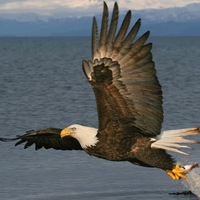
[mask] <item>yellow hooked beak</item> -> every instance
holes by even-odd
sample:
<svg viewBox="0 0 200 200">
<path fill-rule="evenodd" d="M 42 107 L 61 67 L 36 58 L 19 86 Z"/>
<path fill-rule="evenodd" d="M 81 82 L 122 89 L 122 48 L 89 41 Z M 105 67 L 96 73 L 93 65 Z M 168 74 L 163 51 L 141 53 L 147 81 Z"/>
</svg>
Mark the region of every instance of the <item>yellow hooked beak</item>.
<svg viewBox="0 0 200 200">
<path fill-rule="evenodd" d="M 70 133 L 69 128 L 65 128 L 60 132 L 60 136 L 61 138 L 71 135 L 71 131 Z"/>
</svg>

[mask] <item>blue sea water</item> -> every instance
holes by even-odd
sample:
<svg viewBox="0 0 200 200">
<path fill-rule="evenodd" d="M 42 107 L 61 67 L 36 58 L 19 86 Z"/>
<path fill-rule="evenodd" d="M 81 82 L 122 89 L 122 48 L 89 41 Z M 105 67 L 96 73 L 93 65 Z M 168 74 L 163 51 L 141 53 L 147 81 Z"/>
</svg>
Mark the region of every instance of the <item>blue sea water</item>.
<svg viewBox="0 0 200 200">
<path fill-rule="evenodd" d="M 91 59 L 90 38 L 0 38 L 0 137 L 12 137 L 23 134 L 26 130 L 53 127 L 63 128 L 72 123 L 78 123 L 97 127 L 98 123 L 94 94 L 82 71 L 82 59 Z M 196 200 L 195 196 L 173 195 L 169 193 L 187 191 L 188 189 L 182 181 L 173 181 L 162 170 L 140 167 L 124 162 L 112 162 L 89 156 L 79 151 L 59 151 L 42 149 L 36 152 L 33 147 L 24 150 L 22 145 L 15 147 L 13 143 L 0 143 L 0 200 L 28 200 L 101 199 L 114 199 L 118 200 L 131 199 L 146 199 L 151 200 L 163 199 L 167 200 L 176 199 L 183 199 Z M 153 57 L 156 64 L 157 74 L 163 89 L 164 105 L 164 118 L 163 129 L 168 130 L 200 126 L 200 37 L 186 38 L 182 37 L 172 38 L 157 37 L 149 39 L 153 44 Z M 173 154 L 178 160 L 185 164 L 196 162 L 200 162 L 200 150 L 199 145 L 192 145 L 194 149 L 189 152 L 193 155 L 189 157 Z"/>
</svg>

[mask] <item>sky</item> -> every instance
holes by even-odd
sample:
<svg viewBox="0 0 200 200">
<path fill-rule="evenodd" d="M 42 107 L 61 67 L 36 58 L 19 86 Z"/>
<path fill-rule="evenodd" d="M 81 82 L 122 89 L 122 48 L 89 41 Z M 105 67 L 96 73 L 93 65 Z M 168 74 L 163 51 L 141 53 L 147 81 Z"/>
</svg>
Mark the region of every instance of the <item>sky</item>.
<svg viewBox="0 0 200 200">
<path fill-rule="evenodd" d="M 59 18 L 64 17 L 73 17 L 92 16 L 102 12 L 102 8 L 103 2 L 102 0 L 0 0 L 0 10 L 1 16 L 3 15 L 7 16 L 11 15 L 34 14 L 42 16 Z M 195 3 L 200 3 L 200 0 L 117 0 L 121 11 L 130 9 L 133 10 L 150 9 L 148 8 L 160 9 L 172 7 L 182 7 L 188 4 Z M 106 0 L 107 3 L 110 9 L 113 7 L 114 0 Z"/>
</svg>

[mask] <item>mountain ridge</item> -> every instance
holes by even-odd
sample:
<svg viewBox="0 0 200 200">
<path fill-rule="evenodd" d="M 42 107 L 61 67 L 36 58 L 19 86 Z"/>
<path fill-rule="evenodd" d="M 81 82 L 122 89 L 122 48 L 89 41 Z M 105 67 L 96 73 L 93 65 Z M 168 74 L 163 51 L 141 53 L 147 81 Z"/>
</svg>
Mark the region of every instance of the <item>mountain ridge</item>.
<svg viewBox="0 0 200 200">
<path fill-rule="evenodd" d="M 11 16 L 7 19 L 0 15 L 0 36 L 14 36 L 21 37 L 26 36 L 30 37 L 31 36 L 35 37 L 44 36 L 90 36 L 91 32 L 92 16 L 84 16 L 79 18 L 75 17 L 57 18 L 54 17 L 46 18 L 29 13 L 29 14 L 25 20 L 12 19 Z M 132 21 L 136 21 L 140 17 L 142 20 L 141 32 L 146 32 L 144 31 L 150 30 L 152 36 L 200 36 L 200 3 L 194 3 L 188 5 L 184 7 L 180 7 L 161 9 L 132 10 Z M 124 17 L 125 12 L 120 15 L 119 25 Z M 96 16 L 98 22 L 102 21 L 101 20 L 101 15 L 100 14 Z"/>
</svg>

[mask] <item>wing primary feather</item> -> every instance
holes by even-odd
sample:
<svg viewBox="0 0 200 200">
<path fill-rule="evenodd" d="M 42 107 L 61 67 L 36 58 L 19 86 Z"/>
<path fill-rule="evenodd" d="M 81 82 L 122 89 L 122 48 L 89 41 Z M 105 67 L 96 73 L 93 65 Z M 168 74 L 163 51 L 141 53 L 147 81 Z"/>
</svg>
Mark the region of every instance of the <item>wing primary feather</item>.
<svg viewBox="0 0 200 200">
<path fill-rule="evenodd" d="M 15 144 L 15 146 L 17 146 L 27 141 L 22 139 L 20 141 Z M 18 137 L 17 139 L 19 139 Z"/>
<path fill-rule="evenodd" d="M 145 45 L 144 44 L 148 38 L 150 34 L 150 31 L 148 31 L 142 35 L 132 46 L 132 50 L 134 47 L 134 49 L 143 46 L 141 45 Z"/>
<path fill-rule="evenodd" d="M 141 21 L 139 18 L 132 28 L 124 40 L 120 42 L 116 42 L 115 46 L 115 50 L 113 54 L 113 57 L 117 60 L 121 60 L 124 56 L 125 55 L 130 53 L 131 52 L 130 48 L 136 43 L 132 43 L 132 42 L 135 38 L 138 32 L 141 25 Z M 126 34 L 125 32 L 124 34 Z M 134 49 L 133 47 L 132 49 Z"/>
<path fill-rule="evenodd" d="M 33 141 L 29 141 L 25 144 L 24 149 L 25 149 L 31 146 L 34 142 Z"/>
<path fill-rule="evenodd" d="M 93 18 L 92 33 L 92 55 L 93 61 L 97 56 L 97 49 L 98 35 L 98 31 L 96 19 L 94 16 Z"/>
<path fill-rule="evenodd" d="M 140 53 L 141 48 L 143 48 L 144 43 L 145 43 L 149 36 L 150 32 L 148 31 L 142 35 L 137 41 L 132 44 L 128 54 L 122 58 L 121 63 L 123 63 L 125 59 L 126 61 L 128 58 L 129 57 L 135 55 L 133 54 L 138 54 L 139 51 Z M 122 55 L 124 55 L 123 53 Z"/>
<path fill-rule="evenodd" d="M 99 42 L 99 52 L 101 52 L 101 56 L 102 57 L 104 57 L 104 55 L 102 55 L 102 54 L 106 54 L 106 44 L 105 46 L 106 42 L 107 33 L 108 23 L 108 16 L 109 16 L 107 4 L 104 1 L 103 14 L 102 19 L 101 30 Z"/>
<path fill-rule="evenodd" d="M 113 12 L 110 26 L 107 39 L 107 43 L 108 45 L 112 44 L 114 36 L 115 36 L 116 31 L 118 22 L 118 18 L 119 10 L 117 3 L 115 2 L 113 10 Z"/>
<path fill-rule="evenodd" d="M 5 142 L 9 142 L 17 140 L 19 138 L 15 137 L 17 138 L 0 138 L 0 141 Z"/>
<path fill-rule="evenodd" d="M 123 21 L 119 31 L 114 42 L 114 48 L 117 48 L 121 46 L 121 43 L 126 34 L 127 31 L 130 23 L 131 17 L 131 11 L 129 10 L 126 15 Z"/>
<path fill-rule="evenodd" d="M 140 28 L 141 24 L 141 19 L 139 18 L 130 31 L 126 37 L 123 42 L 123 45 L 127 46 L 125 45 L 128 44 L 132 42 L 135 38 Z"/>
</svg>

